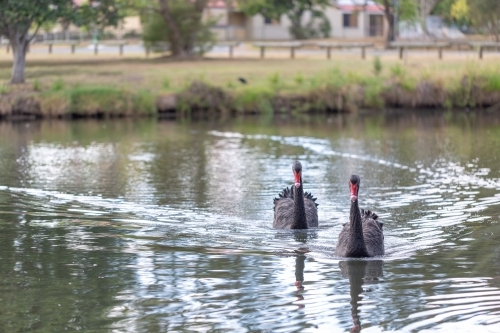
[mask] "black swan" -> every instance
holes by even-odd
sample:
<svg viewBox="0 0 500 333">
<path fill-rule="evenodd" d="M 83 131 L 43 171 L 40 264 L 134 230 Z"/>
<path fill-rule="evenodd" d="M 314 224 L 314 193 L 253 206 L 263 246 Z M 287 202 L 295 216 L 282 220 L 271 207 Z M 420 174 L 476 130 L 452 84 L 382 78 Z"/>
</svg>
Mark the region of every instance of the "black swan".
<svg viewBox="0 0 500 333">
<path fill-rule="evenodd" d="M 274 216 L 273 227 L 283 229 L 306 229 L 318 226 L 318 216 L 316 200 L 309 192 L 303 192 L 302 171 L 302 167 L 301 162 L 297 161 L 293 164 L 292 168 L 294 176 L 294 184 L 289 188 L 285 188 L 279 195 L 279 197 L 274 199 Z"/>
<path fill-rule="evenodd" d="M 349 182 L 351 197 L 350 222 L 344 225 L 339 237 L 335 252 L 335 255 L 341 257 L 370 257 L 384 255 L 384 245 L 383 224 L 377 220 L 378 216 L 370 211 L 360 210 L 358 206 L 358 194 L 360 183 L 360 178 L 356 175 L 352 175 Z"/>
</svg>

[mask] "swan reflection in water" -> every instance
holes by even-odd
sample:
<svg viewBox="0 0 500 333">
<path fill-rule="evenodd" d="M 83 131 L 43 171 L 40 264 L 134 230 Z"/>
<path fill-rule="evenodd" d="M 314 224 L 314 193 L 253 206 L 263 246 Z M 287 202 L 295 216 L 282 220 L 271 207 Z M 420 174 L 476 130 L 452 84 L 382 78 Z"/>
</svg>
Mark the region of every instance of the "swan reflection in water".
<svg viewBox="0 0 500 333">
<path fill-rule="evenodd" d="M 275 237 L 282 239 L 288 239 L 292 238 L 295 242 L 299 243 L 299 246 L 294 245 L 293 250 L 288 250 L 280 251 L 275 254 L 286 256 L 291 256 L 295 257 L 295 280 L 294 284 L 296 288 L 294 295 L 298 301 L 304 300 L 303 294 L 305 289 L 303 285 L 304 279 L 304 274 L 306 255 L 310 251 L 306 244 L 309 239 L 317 238 L 317 234 L 316 230 L 306 229 L 304 230 L 296 230 L 284 232 L 278 232 Z M 298 308 L 303 308 L 304 304 L 298 304 Z"/>
<path fill-rule="evenodd" d="M 362 294 L 363 292 L 363 284 L 372 284 L 378 282 L 378 278 L 383 275 L 383 260 L 347 260 L 345 261 L 340 261 L 339 264 L 342 276 L 349 279 L 350 286 L 351 306 L 351 314 L 353 325 L 349 332 L 361 332 L 361 326 L 359 313 L 360 313 L 359 308 L 361 304 L 359 304 L 363 298 Z"/>
<path fill-rule="evenodd" d="M 304 300 L 303 294 L 305 289 L 303 285 L 304 279 L 304 271 L 305 267 L 306 253 L 310 251 L 306 245 L 308 239 L 317 237 L 316 232 L 312 232 L 300 231 L 296 230 L 298 231 L 294 231 L 294 239 L 296 242 L 303 243 L 298 248 L 294 250 L 296 258 L 295 261 L 295 282 L 294 284 L 296 288 L 295 296 L 298 302 Z M 305 304 L 299 303 L 297 308 L 304 308 Z"/>
</svg>

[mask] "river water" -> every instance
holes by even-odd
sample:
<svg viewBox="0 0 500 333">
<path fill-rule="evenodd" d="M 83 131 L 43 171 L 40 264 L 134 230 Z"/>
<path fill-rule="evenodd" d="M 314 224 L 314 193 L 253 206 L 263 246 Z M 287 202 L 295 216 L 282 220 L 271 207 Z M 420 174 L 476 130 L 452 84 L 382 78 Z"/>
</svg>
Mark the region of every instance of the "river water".
<svg viewBox="0 0 500 333">
<path fill-rule="evenodd" d="M 348 331 L 379 332 L 500 332 L 500 118 L 495 113 L 402 113 L 389 115 L 343 115 L 284 118 L 254 117 L 216 120 L 166 121 L 151 120 L 0 122 L 0 332 L 344 332 Z M 386 256 L 369 260 L 343 260 L 333 255 L 340 228 L 348 220 L 350 199 L 348 179 L 353 172 L 361 176 L 360 206 L 375 211 L 384 224 Z M 285 186 L 293 184 L 291 165 L 297 158 L 303 165 L 304 188 L 318 198 L 320 228 L 303 232 L 272 230 L 273 200 Z"/>
</svg>

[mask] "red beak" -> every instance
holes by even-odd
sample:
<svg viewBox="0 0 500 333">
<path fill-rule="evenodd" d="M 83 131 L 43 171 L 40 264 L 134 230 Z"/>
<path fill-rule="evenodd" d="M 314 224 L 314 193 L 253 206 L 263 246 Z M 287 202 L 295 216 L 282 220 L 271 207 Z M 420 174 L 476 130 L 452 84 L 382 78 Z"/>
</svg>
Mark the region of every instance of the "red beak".
<svg viewBox="0 0 500 333">
<path fill-rule="evenodd" d="M 296 188 L 299 188 L 301 184 L 301 172 L 298 172 L 294 171 L 294 183 L 296 184 L 294 184 Z"/>
<path fill-rule="evenodd" d="M 358 186 L 357 184 L 353 184 L 351 183 L 350 185 L 351 199 L 352 202 L 356 201 L 358 196 Z"/>
</svg>

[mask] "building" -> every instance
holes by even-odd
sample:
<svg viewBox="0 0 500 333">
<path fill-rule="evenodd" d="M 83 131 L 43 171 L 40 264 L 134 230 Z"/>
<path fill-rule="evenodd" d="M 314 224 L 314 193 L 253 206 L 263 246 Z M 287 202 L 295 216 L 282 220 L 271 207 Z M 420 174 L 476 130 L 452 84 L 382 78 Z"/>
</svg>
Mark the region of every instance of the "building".
<svg viewBox="0 0 500 333">
<path fill-rule="evenodd" d="M 249 17 L 239 10 L 236 4 L 229 6 L 225 0 L 212 0 L 205 11 L 205 17 L 215 19 L 217 23 L 214 30 L 219 40 L 289 40 L 294 39 L 288 31 L 291 24 L 287 16 L 283 15 L 279 20 L 272 20 L 259 15 Z M 332 1 L 332 5 L 326 8 L 325 13 L 332 27 L 329 37 L 344 39 L 361 39 L 365 38 L 383 36 L 387 28 L 385 17 L 382 8 L 373 1 L 357 0 L 339 0 Z M 306 14 L 303 18 L 304 22 L 309 22 L 310 16 Z"/>
<path fill-rule="evenodd" d="M 249 16 L 242 12 L 237 5 L 237 0 L 230 1 L 224 0 L 210 0 L 208 5 L 203 14 L 205 19 L 211 19 L 216 21 L 213 31 L 216 35 L 217 39 L 222 41 L 233 40 L 243 41 L 264 40 L 289 40 L 294 39 L 289 31 L 291 25 L 290 21 L 286 15 L 282 15 L 279 20 L 272 20 L 261 15 Z M 330 37 L 338 39 L 362 39 L 383 36 L 387 29 L 387 25 L 382 8 L 373 1 L 361 0 L 332 0 L 331 5 L 325 9 L 325 14 L 331 25 Z M 138 16 L 124 18 L 117 28 L 111 27 L 106 28 L 106 33 L 117 38 L 137 37 L 142 34 L 142 26 Z M 81 29 L 72 25 L 64 32 L 59 24 L 48 31 L 42 31 L 43 39 L 77 39 L 84 38 Z M 303 18 L 304 23 L 309 22 L 310 14 L 306 13 Z"/>
</svg>

